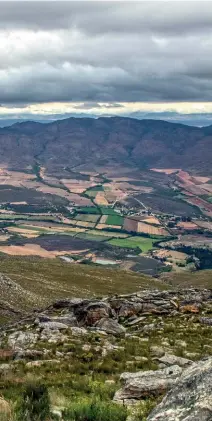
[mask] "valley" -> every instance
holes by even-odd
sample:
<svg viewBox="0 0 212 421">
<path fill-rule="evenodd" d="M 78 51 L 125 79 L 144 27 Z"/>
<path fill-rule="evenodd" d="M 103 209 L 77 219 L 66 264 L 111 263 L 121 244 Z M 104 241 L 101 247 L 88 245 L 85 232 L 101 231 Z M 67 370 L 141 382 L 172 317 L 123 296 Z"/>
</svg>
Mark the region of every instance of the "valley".
<svg viewBox="0 0 212 421">
<path fill-rule="evenodd" d="M 79 264 L 111 266 L 154 276 L 166 272 L 192 271 L 211 268 L 212 209 L 210 189 L 212 176 L 201 176 L 174 168 L 154 168 L 147 170 L 121 165 L 94 166 L 92 172 L 89 166 L 81 165 L 72 169 L 64 169 L 62 174 L 50 175 L 47 169 L 37 164 L 23 172 L 12 169 L 3 164 L 0 170 L 0 253 L 17 256 L 38 256 L 44 258 L 61 259 L 73 265 Z"/>
</svg>

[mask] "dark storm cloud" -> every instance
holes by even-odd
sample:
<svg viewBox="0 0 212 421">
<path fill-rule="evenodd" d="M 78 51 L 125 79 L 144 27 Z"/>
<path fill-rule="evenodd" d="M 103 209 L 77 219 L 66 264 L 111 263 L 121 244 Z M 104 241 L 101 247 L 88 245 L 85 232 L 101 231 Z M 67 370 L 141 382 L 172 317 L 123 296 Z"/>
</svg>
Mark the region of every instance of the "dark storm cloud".
<svg viewBox="0 0 212 421">
<path fill-rule="evenodd" d="M 5 104 L 62 101 L 78 101 L 86 103 L 83 107 L 88 109 L 92 103 L 106 102 L 110 103 L 133 101 L 212 101 L 212 3 L 196 1 L 178 2 L 113 2 L 90 2 L 86 1 L 68 2 L 55 1 L 51 2 L 16 2 L 0 2 L 0 101 Z"/>
</svg>

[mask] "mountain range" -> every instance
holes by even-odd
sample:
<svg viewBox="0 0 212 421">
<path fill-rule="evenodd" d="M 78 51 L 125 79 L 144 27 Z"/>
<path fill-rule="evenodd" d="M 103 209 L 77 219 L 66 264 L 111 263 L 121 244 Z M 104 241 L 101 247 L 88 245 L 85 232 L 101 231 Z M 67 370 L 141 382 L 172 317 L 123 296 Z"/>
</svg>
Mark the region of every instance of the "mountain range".
<svg viewBox="0 0 212 421">
<path fill-rule="evenodd" d="M 66 167 L 71 168 L 83 164 L 94 166 L 103 166 L 109 164 L 122 164 L 147 169 L 152 167 L 171 168 L 180 168 L 194 170 L 200 173 L 211 173 L 212 151 L 212 126 L 200 128 L 158 120 L 142 120 L 121 117 L 77 118 L 71 118 L 60 120 L 45 124 L 33 121 L 18 123 L 8 127 L 0 128 L 0 147 L 1 153 L 0 164 L 7 164 L 10 168 L 19 169 L 25 169 L 38 163 L 44 166 L 51 172 Z"/>
</svg>

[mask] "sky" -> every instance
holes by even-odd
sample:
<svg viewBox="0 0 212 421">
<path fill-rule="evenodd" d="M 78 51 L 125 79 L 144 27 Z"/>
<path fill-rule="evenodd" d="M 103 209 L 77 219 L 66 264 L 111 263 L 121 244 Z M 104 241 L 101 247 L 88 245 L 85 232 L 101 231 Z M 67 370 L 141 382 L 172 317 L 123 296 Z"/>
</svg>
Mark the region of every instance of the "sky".
<svg viewBox="0 0 212 421">
<path fill-rule="evenodd" d="M 0 1 L 0 118 L 29 118 L 33 116 L 41 118 L 71 114 L 88 115 L 131 115 L 153 113 L 207 114 L 212 117 L 212 2 L 194 1 L 89 1 Z"/>
</svg>

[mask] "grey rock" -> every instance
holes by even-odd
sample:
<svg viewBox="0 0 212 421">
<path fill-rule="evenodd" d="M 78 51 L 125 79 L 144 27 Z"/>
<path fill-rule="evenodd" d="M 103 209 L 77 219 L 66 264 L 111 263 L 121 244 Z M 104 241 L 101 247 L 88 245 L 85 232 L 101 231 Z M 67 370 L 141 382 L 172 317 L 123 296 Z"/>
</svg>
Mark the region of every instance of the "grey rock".
<svg viewBox="0 0 212 421">
<path fill-rule="evenodd" d="M 54 322 L 60 323 L 64 324 L 68 326 L 77 326 L 78 324 L 76 317 L 73 315 L 67 315 L 69 314 L 58 317 L 51 318 L 51 321 Z"/>
<path fill-rule="evenodd" d="M 27 349 L 28 350 L 23 350 L 15 352 L 14 355 L 14 359 L 17 360 L 21 360 L 26 358 L 33 359 L 38 357 L 42 357 L 44 353 L 44 352 L 39 350 Z"/>
<path fill-rule="evenodd" d="M 184 358 L 175 356 L 175 355 L 168 354 L 166 353 L 165 355 L 157 359 L 158 362 L 167 366 L 177 365 L 181 367 L 185 367 L 192 364 L 192 361 L 189 359 Z"/>
<path fill-rule="evenodd" d="M 125 399 L 138 399 L 147 398 L 153 396 L 158 396 L 162 394 L 171 388 L 175 384 L 176 380 L 180 376 L 182 372 L 182 368 L 178 366 L 172 366 L 163 370 L 149 371 L 142 371 L 135 373 L 123 373 L 120 378 L 120 379 L 124 381 L 124 387 L 115 393 L 114 401 L 125 401 Z"/>
<path fill-rule="evenodd" d="M 95 327 L 106 332 L 106 333 L 116 335 L 124 334 L 126 330 L 126 329 L 115 320 L 106 318 L 102 318 L 102 319 L 98 321 L 95 325 Z"/>
<path fill-rule="evenodd" d="M 8 344 L 11 348 L 16 349 L 24 348 L 32 344 L 36 343 L 36 342 L 38 338 L 38 334 L 31 332 L 17 331 L 15 332 L 14 332 L 8 336 Z"/>
<path fill-rule="evenodd" d="M 152 356 L 160 358 L 161 357 L 165 354 L 164 348 L 163 348 L 159 346 L 151 346 L 150 348 L 150 352 Z M 172 365 L 174 365 L 173 363 Z"/>
<path fill-rule="evenodd" d="M 167 394 L 159 405 L 152 411 L 147 420 L 148 421 L 212 421 L 212 357 L 193 364 L 190 367 L 186 368 L 176 382 L 172 389 Z"/>
<path fill-rule="evenodd" d="M 68 325 L 63 323 L 54 321 L 49 321 L 51 322 L 47 322 L 39 323 L 39 327 L 40 329 L 57 330 L 61 330 L 68 329 Z"/>
<path fill-rule="evenodd" d="M 9 372 L 10 372 L 15 368 L 11 365 L 13 364 L 0 364 L 0 375 L 5 375 Z"/>
<path fill-rule="evenodd" d="M 139 317 L 138 317 L 133 320 L 128 322 L 128 326 L 132 326 L 138 324 L 144 320 L 145 320 L 145 317 L 143 316 Z"/>
<path fill-rule="evenodd" d="M 199 319 L 200 323 L 205 324 L 211 326 L 212 326 L 212 318 L 202 317 Z"/>
<path fill-rule="evenodd" d="M 72 335 L 75 336 L 83 336 L 88 334 L 87 330 L 85 328 L 75 327 L 71 327 L 70 330 Z"/>
<path fill-rule="evenodd" d="M 28 368 L 40 367 L 46 364 L 52 365 L 59 364 L 60 364 L 60 360 L 53 359 L 51 360 L 42 360 L 32 361 L 27 363 L 26 366 Z"/>
</svg>

